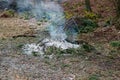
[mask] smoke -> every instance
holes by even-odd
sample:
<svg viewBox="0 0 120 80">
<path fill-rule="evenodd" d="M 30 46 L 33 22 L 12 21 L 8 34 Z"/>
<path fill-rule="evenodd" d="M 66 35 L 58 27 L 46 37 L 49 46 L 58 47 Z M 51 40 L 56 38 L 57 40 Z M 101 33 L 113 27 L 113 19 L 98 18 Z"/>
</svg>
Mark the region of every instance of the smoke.
<svg viewBox="0 0 120 80">
<path fill-rule="evenodd" d="M 46 15 L 42 16 L 48 19 L 46 20 L 48 20 L 50 24 L 47 26 L 49 26 L 48 29 L 50 32 L 51 37 L 54 39 L 61 40 L 65 40 L 67 37 L 63 29 L 64 29 L 65 21 L 64 15 L 62 7 L 58 4 L 54 2 L 44 2 L 46 3 L 42 2 L 41 6 L 43 10 L 44 11 L 46 12 L 42 12 Z"/>
<path fill-rule="evenodd" d="M 16 10 L 20 13 L 24 13 L 22 12 L 29 11 L 36 19 L 37 20 L 48 20 L 46 21 L 50 24 L 45 26 L 49 27 L 47 28 L 49 32 L 52 39 L 59 40 L 64 40 L 68 37 L 67 36 L 63 29 L 64 29 L 65 21 L 66 21 L 64 17 L 64 13 L 62 8 L 57 2 L 51 1 L 35 0 L 16 0 L 18 10 Z"/>
<path fill-rule="evenodd" d="M 66 21 L 64 14 L 64 10 L 63 9 L 58 3 L 53 1 L 53 0 L 48 1 L 46 0 L 16 0 L 17 6 L 17 12 L 19 13 L 23 13 L 27 11 L 31 13 L 34 17 L 35 19 L 39 21 L 43 20 L 43 21 L 45 20 L 48 24 L 46 26 L 48 30 L 51 37 L 52 38 L 48 39 L 47 38 L 41 41 L 41 43 L 35 44 L 36 43 L 30 44 L 26 44 L 23 48 L 23 49 L 25 52 L 25 54 L 32 54 L 34 52 L 40 53 L 40 55 L 43 55 L 45 51 L 43 51 L 47 49 L 47 47 L 54 46 L 58 48 L 60 48 L 64 50 L 64 49 L 73 48 L 78 48 L 79 46 L 80 45 L 70 43 L 66 41 L 65 41 L 67 37 L 66 32 L 63 30 L 66 28 L 64 28 Z"/>
<path fill-rule="evenodd" d="M 15 8 L 19 14 L 22 13 L 27 12 L 27 11 L 33 15 L 34 18 L 35 16 L 36 20 L 46 20 L 49 24 L 50 25 L 46 25 L 52 39 L 60 40 L 64 40 L 68 37 L 67 36 L 64 30 L 65 22 L 66 21 L 64 15 L 64 11 L 63 9 L 58 2 L 56 2 L 53 0 L 4 0 L 2 1 L 6 1 L 10 7 Z M 58 0 L 59 2 L 63 0 Z"/>
</svg>

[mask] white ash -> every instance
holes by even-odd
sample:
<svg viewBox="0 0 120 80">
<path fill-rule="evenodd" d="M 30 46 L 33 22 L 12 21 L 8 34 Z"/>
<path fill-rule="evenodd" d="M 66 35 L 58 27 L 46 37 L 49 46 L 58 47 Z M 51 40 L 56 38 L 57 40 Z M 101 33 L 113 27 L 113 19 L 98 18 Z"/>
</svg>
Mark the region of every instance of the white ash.
<svg viewBox="0 0 120 80">
<path fill-rule="evenodd" d="M 41 55 L 43 55 L 45 53 L 41 50 L 43 50 L 43 47 L 38 45 L 34 43 L 30 44 L 28 44 L 24 45 L 23 49 L 25 54 L 30 55 L 34 53 L 32 52 L 35 52 Z"/>
<path fill-rule="evenodd" d="M 32 52 L 35 52 L 40 55 L 44 55 L 44 50 L 48 47 L 53 46 L 57 48 L 61 48 L 63 50 L 71 48 L 77 48 L 81 46 L 77 44 L 73 44 L 66 41 L 62 41 L 58 40 L 48 39 L 47 38 L 41 41 L 41 42 L 37 44 L 33 43 L 31 44 L 27 44 L 23 47 L 24 53 L 30 55 L 34 53 Z M 41 44 L 42 44 L 42 45 L 41 46 Z M 52 52 L 51 51 L 51 53 L 52 53 Z"/>
<path fill-rule="evenodd" d="M 46 39 L 48 38 L 45 39 L 41 42 L 46 44 L 44 45 L 49 47 L 50 46 L 55 46 L 56 48 L 60 48 L 64 50 L 66 49 L 73 48 L 78 48 L 79 46 L 80 45 L 70 43 L 64 40 L 60 41 L 60 40 Z"/>
</svg>

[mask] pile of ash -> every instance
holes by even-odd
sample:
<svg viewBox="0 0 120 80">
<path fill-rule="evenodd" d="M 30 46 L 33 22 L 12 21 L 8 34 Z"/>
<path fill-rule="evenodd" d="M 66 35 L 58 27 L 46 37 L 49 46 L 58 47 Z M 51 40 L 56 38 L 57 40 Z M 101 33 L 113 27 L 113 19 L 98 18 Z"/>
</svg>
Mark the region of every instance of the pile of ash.
<svg viewBox="0 0 120 80">
<path fill-rule="evenodd" d="M 57 48 L 61 48 L 59 49 L 63 50 L 71 48 L 77 48 L 81 46 L 77 44 L 73 44 L 69 42 L 65 41 L 55 40 L 46 38 L 40 41 L 41 42 L 34 44 L 36 43 L 28 44 L 24 45 L 23 49 L 25 54 L 31 55 L 32 54 L 35 52 L 39 54 L 40 55 L 44 55 L 45 52 L 47 48 L 53 46 Z M 51 53 L 52 53 L 52 52 L 51 51 Z"/>
</svg>

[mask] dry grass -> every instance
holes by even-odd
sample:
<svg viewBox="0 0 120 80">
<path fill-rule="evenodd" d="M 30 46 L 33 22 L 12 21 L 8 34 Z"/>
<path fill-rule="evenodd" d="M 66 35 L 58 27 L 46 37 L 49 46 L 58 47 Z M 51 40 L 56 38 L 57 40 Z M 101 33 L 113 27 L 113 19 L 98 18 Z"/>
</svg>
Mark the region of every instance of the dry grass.
<svg viewBox="0 0 120 80">
<path fill-rule="evenodd" d="M 21 54 L 21 52 L 16 52 L 19 51 L 17 47 L 19 45 L 27 43 L 35 42 L 36 41 L 31 39 L 33 38 L 24 38 L 10 39 L 9 41 L 9 37 L 20 35 L 28 33 L 34 33 L 33 30 L 30 29 L 31 26 L 27 20 L 24 20 L 16 18 L 0 18 L 0 47 L 0 80 L 46 80 L 89 80 L 89 78 L 93 75 L 99 75 L 98 79 L 99 78 L 101 80 L 120 80 L 120 65 L 119 61 L 120 59 L 119 57 L 117 58 L 112 59 L 103 55 L 99 55 L 92 53 L 88 53 L 92 55 L 90 56 L 66 56 L 62 56 L 58 58 L 54 57 L 53 59 L 46 59 L 48 58 L 42 59 L 41 57 L 37 56 L 38 57 L 33 56 L 29 56 Z M 112 48 L 110 47 L 108 42 L 112 41 L 113 40 L 119 40 L 119 32 L 117 31 L 112 27 L 111 29 L 107 28 L 100 28 L 95 31 L 95 32 L 87 34 L 82 34 L 79 36 L 81 40 L 83 40 L 93 45 L 98 50 L 103 54 L 104 53 L 108 53 Z M 95 5 L 93 5 L 93 2 L 92 2 L 92 6 L 93 6 L 100 4 L 104 1 L 108 1 L 107 0 L 103 0 L 98 3 L 99 0 L 90 0 L 92 1 L 94 1 Z M 85 1 L 83 0 L 71 0 L 72 2 L 81 1 Z M 12 46 L 11 51 L 12 52 L 7 51 L 11 45 Z M 79 14 L 81 14 L 81 10 L 79 7 L 75 9 L 79 9 Z M 101 9 L 105 6 L 107 5 L 105 4 L 101 4 L 104 5 Z M 2 38 L 6 38 L 5 40 L 1 39 Z M 105 15 L 102 12 L 103 16 Z M 115 35 L 116 39 L 114 37 Z M 70 5 L 71 7 L 71 2 Z"/>
<path fill-rule="evenodd" d="M 32 31 L 30 28 L 30 26 L 28 22 L 29 21 L 26 21 L 21 19 L 15 18 L 0 18 L 0 38 L 4 38 L 9 37 L 20 35 L 27 33 L 31 33 Z"/>
</svg>

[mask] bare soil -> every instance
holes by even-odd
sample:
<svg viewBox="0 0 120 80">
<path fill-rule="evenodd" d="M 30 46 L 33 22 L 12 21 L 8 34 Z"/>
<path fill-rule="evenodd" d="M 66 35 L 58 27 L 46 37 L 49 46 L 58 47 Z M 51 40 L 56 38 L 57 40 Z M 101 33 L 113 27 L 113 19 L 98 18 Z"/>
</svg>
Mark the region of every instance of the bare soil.
<svg viewBox="0 0 120 80">
<path fill-rule="evenodd" d="M 13 18 L 9 19 L 7 18 L 4 18 L 0 19 L 0 32 L 1 30 L 0 34 L 5 34 L 1 36 L 0 43 L 0 80 L 89 80 L 89 78 L 95 75 L 97 75 L 96 77 L 100 79 L 101 80 L 119 80 L 120 78 L 120 65 L 119 60 L 120 58 L 115 57 L 117 58 L 112 59 L 103 55 L 100 55 L 92 53 L 88 53 L 88 56 L 59 56 L 61 57 L 56 56 L 51 59 L 47 58 L 43 58 L 39 56 L 26 55 L 24 54 L 23 53 L 20 47 L 20 45 L 27 43 L 37 42 L 40 39 L 38 38 L 26 37 L 12 38 L 12 36 L 22 34 L 27 32 L 30 30 L 28 24 L 27 26 L 26 21 Z"/>
<path fill-rule="evenodd" d="M 116 40 L 120 40 L 120 32 L 115 29 L 113 27 L 109 29 L 110 28 L 105 28 L 101 27 L 92 33 L 86 34 L 82 34 L 79 36 L 81 41 L 82 40 L 86 41 L 92 45 L 97 49 L 99 53 L 95 53 L 91 52 L 92 53 L 85 53 L 88 55 L 84 56 L 83 55 L 75 56 L 70 56 L 72 55 L 67 56 L 63 56 L 57 55 L 52 58 L 44 58 L 40 56 L 27 55 L 23 54 L 23 52 L 21 48 L 21 46 L 27 43 L 29 43 L 38 42 L 44 34 L 40 33 L 36 32 L 36 26 L 35 24 L 32 28 L 28 20 L 25 20 L 17 18 L 0 18 L 0 80 L 120 80 L 120 54 L 116 53 L 112 55 L 114 56 L 109 55 L 109 52 L 113 49 L 109 44 L 110 41 Z M 23 37 L 13 38 L 13 36 L 24 35 L 24 34 L 31 35 L 35 34 L 37 33 L 37 37 Z M 102 3 L 102 1 L 107 1 L 105 0 L 99 1 L 99 5 L 100 4 L 105 5 L 99 8 L 104 9 L 102 8 L 108 4 L 109 3 L 103 4 Z M 98 0 L 97 1 L 93 0 L 97 7 L 98 1 Z M 80 1 L 84 1 L 82 0 L 75 0 L 72 2 Z M 81 8 L 78 7 L 79 11 L 78 13 L 80 13 Z M 100 11 L 103 16 L 105 15 Z M 97 11 L 99 10 L 98 8 Z"/>
</svg>

